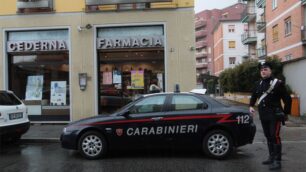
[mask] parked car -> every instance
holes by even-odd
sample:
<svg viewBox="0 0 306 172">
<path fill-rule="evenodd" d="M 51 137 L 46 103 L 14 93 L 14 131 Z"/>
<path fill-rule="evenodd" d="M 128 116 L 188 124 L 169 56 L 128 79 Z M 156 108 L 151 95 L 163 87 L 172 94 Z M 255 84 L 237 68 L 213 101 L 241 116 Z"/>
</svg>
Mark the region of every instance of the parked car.
<svg viewBox="0 0 306 172">
<path fill-rule="evenodd" d="M 198 93 L 161 93 L 145 95 L 130 103 L 111 115 L 104 115 L 83 119 L 72 123 L 65 127 L 61 136 L 61 143 L 63 148 L 78 150 L 86 159 L 96 159 L 105 156 L 108 150 L 120 148 L 145 148 L 175 146 L 180 147 L 199 148 L 210 157 L 218 159 L 223 159 L 229 156 L 235 147 L 241 146 L 253 142 L 256 130 L 252 117 L 247 110 L 225 105 L 210 97 Z"/>
<path fill-rule="evenodd" d="M 11 91 L 4 90 L 0 90 L 0 141 L 15 141 L 19 140 L 22 135 L 23 134 L 27 132 L 30 126 L 30 124 L 27 113 L 27 109 L 23 102 Z"/>
</svg>

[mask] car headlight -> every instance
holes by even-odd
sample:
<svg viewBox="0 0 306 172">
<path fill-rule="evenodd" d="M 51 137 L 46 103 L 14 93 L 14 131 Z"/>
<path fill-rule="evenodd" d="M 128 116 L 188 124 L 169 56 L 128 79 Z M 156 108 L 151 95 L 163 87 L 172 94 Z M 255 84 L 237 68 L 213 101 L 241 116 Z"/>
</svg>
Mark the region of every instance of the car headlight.
<svg viewBox="0 0 306 172">
<path fill-rule="evenodd" d="M 68 127 L 64 127 L 63 129 L 63 133 L 66 134 L 72 133 L 74 131 L 72 129 Z"/>
</svg>

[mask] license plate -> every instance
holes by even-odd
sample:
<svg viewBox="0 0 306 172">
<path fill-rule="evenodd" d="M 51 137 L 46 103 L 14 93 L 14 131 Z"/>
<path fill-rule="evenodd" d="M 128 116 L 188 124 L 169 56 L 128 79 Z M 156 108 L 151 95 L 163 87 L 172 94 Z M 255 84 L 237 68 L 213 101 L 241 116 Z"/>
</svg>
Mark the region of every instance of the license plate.
<svg viewBox="0 0 306 172">
<path fill-rule="evenodd" d="M 19 119 L 23 117 L 23 113 L 11 113 L 13 114 L 9 114 L 9 119 L 12 120 Z"/>
</svg>

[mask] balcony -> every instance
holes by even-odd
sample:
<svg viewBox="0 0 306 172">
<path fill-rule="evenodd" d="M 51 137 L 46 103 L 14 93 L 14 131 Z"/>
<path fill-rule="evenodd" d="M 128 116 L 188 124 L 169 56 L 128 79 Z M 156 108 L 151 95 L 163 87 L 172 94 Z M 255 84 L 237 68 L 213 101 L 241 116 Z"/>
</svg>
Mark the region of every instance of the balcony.
<svg viewBox="0 0 306 172">
<path fill-rule="evenodd" d="M 207 41 L 200 41 L 196 42 L 196 49 L 202 48 L 207 46 Z"/>
<path fill-rule="evenodd" d="M 138 10 L 147 9 L 151 8 L 151 3 L 162 2 L 171 2 L 174 0 L 85 0 L 86 10 L 86 12 L 102 11 L 119 10 Z"/>
<path fill-rule="evenodd" d="M 207 57 L 207 53 L 206 52 L 202 52 L 200 53 L 196 53 L 196 59 L 204 58 Z"/>
<path fill-rule="evenodd" d="M 304 46 L 305 44 L 306 46 L 306 26 L 303 26 L 303 29 L 301 31 L 301 38 Z"/>
<path fill-rule="evenodd" d="M 255 6 L 247 6 L 247 7 L 243 12 L 241 15 L 241 22 L 243 23 L 247 23 L 253 21 L 255 18 L 256 20 L 256 17 Z"/>
<path fill-rule="evenodd" d="M 202 63 L 196 63 L 196 67 L 197 69 L 208 68 L 208 63 L 204 63 L 206 62 Z"/>
<path fill-rule="evenodd" d="M 264 8 L 266 4 L 266 0 L 256 0 L 256 4 L 258 8 Z"/>
<path fill-rule="evenodd" d="M 266 46 L 264 46 L 262 47 L 257 49 L 257 55 L 258 59 L 265 59 L 266 55 Z"/>
<path fill-rule="evenodd" d="M 261 33 L 265 33 L 266 23 L 265 19 L 263 18 L 265 17 L 261 17 L 260 20 L 256 21 L 257 29 L 258 32 Z"/>
<path fill-rule="evenodd" d="M 302 5 L 306 5 L 306 0 L 301 0 Z"/>
<path fill-rule="evenodd" d="M 242 43 L 246 45 L 247 44 L 253 44 L 257 42 L 257 38 L 256 31 L 246 31 L 243 35 L 242 33 L 241 39 L 242 37 Z"/>
<path fill-rule="evenodd" d="M 17 13 L 38 13 L 49 12 L 53 12 L 53 0 L 18 0 L 16 4 L 17 8 Z"/>
<path fill-rule="evenodd" d="M 197 29 L 203 27 L 205 27 L 207 25 L 207 21 L 201 20 L 199 20 L 195 22 L 195 28 Z"/>
<path fill-rule="evenodd" d="M 196 38 L 201 37 L 205 37 L 207 34 L 207 30 L 199 30 L 198 32 L 197 30 L 195 34 Z"/>
</svg>

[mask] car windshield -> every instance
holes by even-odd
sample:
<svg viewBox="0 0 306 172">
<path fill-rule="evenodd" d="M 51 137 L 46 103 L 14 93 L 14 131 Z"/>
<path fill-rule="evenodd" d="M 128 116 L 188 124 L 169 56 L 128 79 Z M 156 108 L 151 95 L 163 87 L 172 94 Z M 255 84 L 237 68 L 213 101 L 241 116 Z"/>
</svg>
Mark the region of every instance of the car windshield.
<svg viewBox="0 0 306 172">
<path fill-rule="evenodd" d="M 10 105 L 8 106 L 16 105 L 20 105 L 21 103 L 13 94 L 6 92 L 0 92 L 0 105 L 7 105 L 5 106 Z"/>
<path fill-rule="evenodd" d="M 124 106 L 115 111 L 115 112 L 112 114 L 116 116 L 118 112 L 119 112 L 128 107 L 136 101 L 143 97 L 144 96 L 140 96 L 138 97 L 134 100 L 130 102 Z"/>
</svg>

